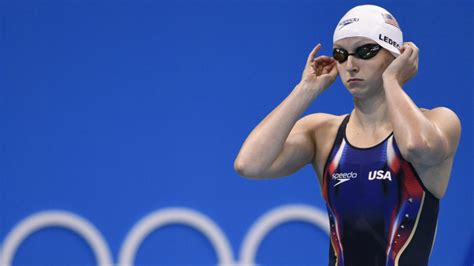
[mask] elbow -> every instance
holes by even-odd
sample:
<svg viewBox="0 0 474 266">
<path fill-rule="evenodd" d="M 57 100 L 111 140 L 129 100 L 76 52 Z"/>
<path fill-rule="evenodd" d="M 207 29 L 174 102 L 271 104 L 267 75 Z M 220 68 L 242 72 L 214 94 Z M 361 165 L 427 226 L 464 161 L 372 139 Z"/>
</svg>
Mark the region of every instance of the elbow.
<svg viewBox="0 0 474 266">
<path fill-rule="evenodd" d="M 407 145 L 407 160 L 411 162 L 428 165 L 434 164 L 438 163 L 442 161 L 447 157 L 448 144 L 441 140 L 440 139 L 438 143 L 430 142 L 425 139 L 420 140 L 415 142 L 411 142 L 411 143 Z"/>
<path fill-rule="evenodd" d="M 429 149 L 429 143 L 423 138 L 419 138 L 417 139 L 411 140 L 411 141 L 407 143 L 405 150 L 406 150 L 405 155 L 405 157 L 408 161 L 416 163 L 422 160 L 423 154 L 427 154 L 426 153 Z"/>
<path fill-rule="evenodd" d="M 255 167 L 254 167 L 248 163 L 238 158 L 234 161 L 234 169 L 240 176 L 248 178 L 257 178 L 261 177 L 260 171 Z"/>
<path fill-rule="evenodd" d="M 238 157 L 234 162 L 234 170 L 241 176 L 245 176 L 246 170 L 245 165 Z"/>
</svg>

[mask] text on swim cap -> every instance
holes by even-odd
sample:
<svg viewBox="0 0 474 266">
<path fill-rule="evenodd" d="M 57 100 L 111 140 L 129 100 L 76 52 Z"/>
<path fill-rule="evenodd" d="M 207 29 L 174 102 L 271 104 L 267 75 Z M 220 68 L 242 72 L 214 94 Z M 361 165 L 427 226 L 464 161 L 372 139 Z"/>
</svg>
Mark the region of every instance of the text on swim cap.
<svg viewBox="0 0 474 266">
<path fill-rule="evenodd" d="M 400 44 L 398 44 L 398 43 L 394 41 L 390 38 L 384 35 L 380 34 L 379 35 L 379 40 L 381 40 L 397 48 L 398 49 L 400 48 Z"/>
<path fill-rule="evenodd" d="M 348 19 L 345 19 L 347 20 L 342 21 L 337 25 L 341 27 L 338 29 L 340 29 L 345 26 L 351 24 L 351 23 L 359 21 L 359 18 L 352 18 Z"/>
</svg>

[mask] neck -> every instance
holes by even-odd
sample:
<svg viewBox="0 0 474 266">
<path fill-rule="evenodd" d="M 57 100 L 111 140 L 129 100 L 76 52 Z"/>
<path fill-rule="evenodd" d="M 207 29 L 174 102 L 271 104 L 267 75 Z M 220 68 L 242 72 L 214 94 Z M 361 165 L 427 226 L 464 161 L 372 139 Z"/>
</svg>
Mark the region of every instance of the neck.
<svg viewBox="0 0 474 266">
<path fill-rule="evenodd" d="M 377 129 L 386 128 L 391 130 L 391 124 L 389 120 L 386 99 L 384 90 L 382 89 L 379 94 L 374 95 L 364 98 L 354 98 L 354 105 L 355 107 L 351 115 L 355 119 L 351 119 L 355 126 L 368 131 L 376 131 Z"/>
</svg>

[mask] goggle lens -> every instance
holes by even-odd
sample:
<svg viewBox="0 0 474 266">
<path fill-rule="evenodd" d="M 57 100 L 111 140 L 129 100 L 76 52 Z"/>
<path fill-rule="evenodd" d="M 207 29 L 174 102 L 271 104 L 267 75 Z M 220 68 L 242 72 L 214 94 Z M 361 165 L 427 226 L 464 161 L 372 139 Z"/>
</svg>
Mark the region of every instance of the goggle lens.
<svg viewBox="0 0 474 266">
<path fill-rule="evenodd" d="M 337 48 L 333 49 L 333 55 L 334 59 L 341 63 L 345 62 L 348 58 L 349 55 L 353 55 L 357 57 L 358 58 L 366 60 L 372 58 L 381 50 L 381 46 L 377 44 L 366 44 L 356 48 L 355 53 L 348 53 L 348 51 L 342 48 Z"/>
</svg>

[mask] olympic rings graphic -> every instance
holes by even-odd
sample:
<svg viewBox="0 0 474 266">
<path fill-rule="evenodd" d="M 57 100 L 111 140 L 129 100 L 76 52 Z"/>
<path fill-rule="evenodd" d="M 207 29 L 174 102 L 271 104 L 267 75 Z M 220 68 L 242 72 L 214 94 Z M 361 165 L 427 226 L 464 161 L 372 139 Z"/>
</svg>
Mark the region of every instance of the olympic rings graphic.
<svg viewBox="0 0 474 266">
<path fill-rule="evenodd" d="M 88 221 L 72 213 L 64 211 L 44 211 L 30 216 L 26 218 L 15 227 L 6 237 L 2 248 L 0 251 L 0 265 L 10 266 L 17 248 L 18 248 L 23 240 L 36 231 L 48 227 L 63 227 L 71 230 L 83 237 L 92 249 L 99 265 L 113 265 L 111 253 L 109 248 L 100 232 Z"/>
<path fill-rule="evenodd" d="M 0 265 L 11 266 L 16 250 L 27 237 L 36 231 L 49 227 L 63 227 L 72 231 L 83 237 L 92 249 L 98 265 L 103 266 L 119 265 L 124 266 L 133 266 L 135 255 L 144 239 L 155 230 L 169 224 L 183 224 L 194 228 L 208 238 L 217 253 L 218 265 L 241 265 L 250 266 L 255 265 L 255 259 L 260 243 L 268 233 L 280 225 L 292 221 L 303 221 L 314 225 L 329 234 L 329 225 L 326 213 L 316 208 L 307 205 L 297 204 L 279 206 L 261 216 L 251 227 L 244 239 L 241 248 L 238 262 L 234 259 L 231 246 L 224 232 L 208 217 L 192 209 L 180 207 L 157 210 L 147 215 L 135 224 L 125 238 L 119 252 L 118 263 L 114 265 L 109 246 L 100 232 L 94 225 L 83 218 L 73 213 L 61 210 L 44 211 L 28 216 L 13 228 L 7 235 L 0 250 Z"/>
</svg>

